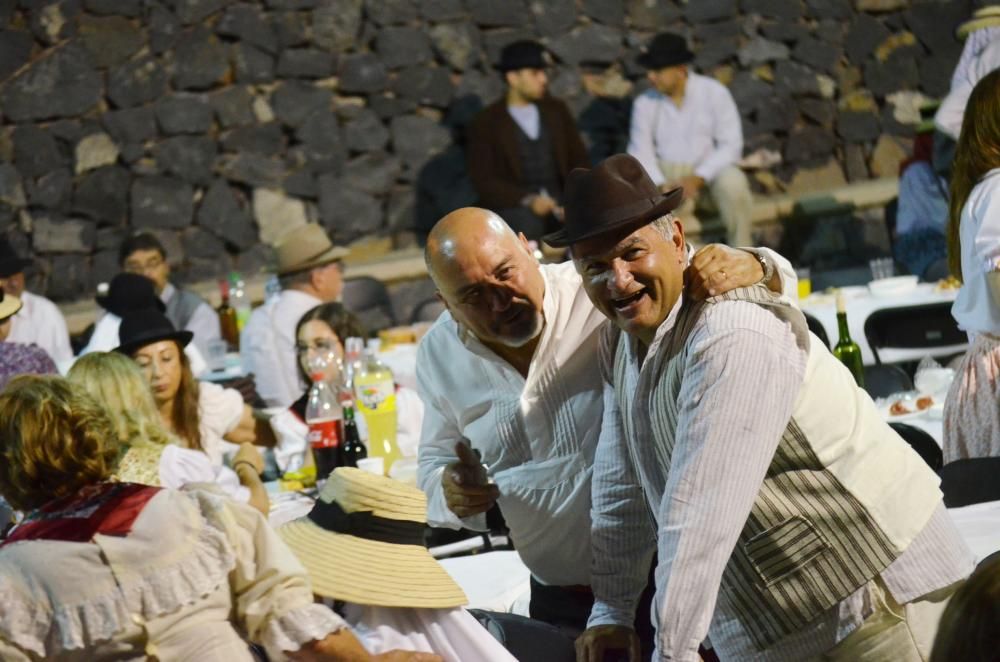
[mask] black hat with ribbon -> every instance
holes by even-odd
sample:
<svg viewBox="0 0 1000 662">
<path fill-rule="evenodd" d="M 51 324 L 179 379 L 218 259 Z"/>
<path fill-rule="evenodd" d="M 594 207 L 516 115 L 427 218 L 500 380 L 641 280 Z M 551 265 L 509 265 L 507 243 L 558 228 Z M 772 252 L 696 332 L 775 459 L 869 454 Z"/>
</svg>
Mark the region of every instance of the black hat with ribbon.
<svg viewBox="0 0 1000 662">
<path fill-rule="evenodd" d="M 546 49 L 542 44 L 531 40 L 519 40 L 509 44 L 502 49 L 499 62 L 496 67 L 501 72 L 515 71 L 528 68 L 535 69 L 544 69 L 548 67 L 549 63 L 546 58 Z"/>
<path fill-rule="evenodd" d="M 110 312 L 123 318 L 131 311 L 153 308 L 162 312 L 166 310 L 165 304 L 156 294 L 153 281 L 143 275 L 123 272 L 116 275 L 106 287 L 99 286 L 96 298 L 97 303 Z"/>
<path fill-rule="evenodd" d="M 6 278 L 21 272 L 31 264 L 31 260 L 19 256 L 11 244 L 8 239 L 0 237 L 0 278 Z"/>
<path fill-rule="evenodd" d="M 167 317 L 160 310 L 153 308 L 129 311 L 122 319 L 119 329 L 119 345 L 114 351 L 130 355 L 139 349 L 153 343 L 168 340 L 174 340 L 182 348 L 187 346 L 193 337 L 193 333 L 185 330 L 178 331 Z"/>
<path fill-rule="evenodd" d="M 694 54 L 688 47 L 685 38 L 678 34 L 666 32 L 656 35 L 637 58 L 637 62 L 646 69 L 657 70 L 662 68 L 690 63 L 694 58 Z"/>
</svg>

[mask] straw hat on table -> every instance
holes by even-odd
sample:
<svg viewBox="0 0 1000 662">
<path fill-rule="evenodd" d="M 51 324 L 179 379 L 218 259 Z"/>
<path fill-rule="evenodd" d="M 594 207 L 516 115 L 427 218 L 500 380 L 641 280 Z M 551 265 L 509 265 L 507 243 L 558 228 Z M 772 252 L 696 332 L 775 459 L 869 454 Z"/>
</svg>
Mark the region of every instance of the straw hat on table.
<svg viewBox="0 0 1000 662">
<path fill-rule="evenodd" d="M 305 517 L 280 527 L 278 533 L 294 552 L 309 572 L 314 594 L 358 604 L 392 607 L 428 608 L 450 608 L 467 604 L 467 598 L 460 587 L 431 555 L 423 544 L 423 534 L 426 527 L 426 497 L 421 490 L 395 480 L 353 468 L 342 467 L 335 470 L 327 480 L 312 511 Z"/>
</svg>

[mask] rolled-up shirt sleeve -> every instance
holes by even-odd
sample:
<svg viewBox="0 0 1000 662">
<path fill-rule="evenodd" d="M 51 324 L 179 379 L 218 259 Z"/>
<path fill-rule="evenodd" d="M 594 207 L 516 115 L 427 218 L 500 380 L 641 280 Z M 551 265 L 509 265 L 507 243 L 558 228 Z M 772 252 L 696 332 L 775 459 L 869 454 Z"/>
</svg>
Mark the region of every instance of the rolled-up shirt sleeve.
<svg viewBox="0 0 1000 662">
<path fill-rule="evenodd" d="M 791 414 L 804 377 L 805 354 L 795 346 L 790 330 L 770 313 L 748 303 L 733 303 L 727 316 L 737 315 L 739 324 L 706 322 L 692 342 L 679 397 L 680 410 L 670 471 L 658 514 L 658 539 L 657 596 L 653 606 L 658 625 L 656 660 L 698 660 L 698 646 L 706 637 L 717 600 L 722 574 L 735 546 Z"/>
<path fill-rule="evenodd" d="M 422 344 L 418 352 L 416 371 L 418 394 L 425 407 L 418 448 L 418 486 L 426 493 L 428 525 L 455 529 L 464 528 L 482 531 L 487 530 L 485 513 L 466 518 L 460 518 L 449 509 L 446 502 L 442 482 L 442 476 L 446 466 L 458 460 L 454 449 L 457 442 L 464 438 L 451 410 L 446 405 L 447 394 L 442 393 L 433 373 L 433 357 L 429 356 L 426 345 Z"/>
<path fill-rule="evenodd" d="M 621 429 L 621 417 L 612 386 L 606 383 L 604 390 L 604 416 L 595 458 L 592 487 L 592 527 L 591 534 L 592 556 L 592 584 L 595 600 L 587 627 L 606 624 L 633 626 L 637 601 L 648 580 L 648 572 L 656 544 L 650 513 L 641 487 L 636 477 Z"/>
</svg>

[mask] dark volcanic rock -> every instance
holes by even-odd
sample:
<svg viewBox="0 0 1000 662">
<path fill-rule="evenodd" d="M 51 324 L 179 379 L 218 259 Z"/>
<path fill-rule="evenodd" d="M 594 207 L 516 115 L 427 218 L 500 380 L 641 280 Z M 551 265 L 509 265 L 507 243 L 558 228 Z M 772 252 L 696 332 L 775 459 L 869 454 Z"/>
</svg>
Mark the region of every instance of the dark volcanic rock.
<svg viewBox="0 0 1000 662">
<path fill-rule="evenodd" d="M 174 47 L 182 28 L 181 22 L 175 14 L 165 8 L 157 5 L 152 7 L 148 21 L 150 40 L 150 48 L 154 54 L 160 54 Z"/>
<path fill-rule="evenodd" d="M 551 0 L 544 2 L 534 2 L 530 4 L 530 11 L 534 15 L 537 28 L 540 34 L 545 37 L 555 37 L 568 31 L 574 26 L 577 16 L 577 9 L 575 0 Z"/>
<path fill-rule="evenodd" d="M 106 67 L 126 61 L 142 47 L 145 41 L 145 36 L 143 31 L 126 18 L 118 16 L 96 17 L 84 15 L 79 18 L 77 39 L 90 54 L 95 65 L 99 67 Z"/>
<path fill-rule="evenodd" d="M 313 20 L 312 25 L 313 41 L 317 46 L 333 53 L 339 53 L 352 48 L 356 45 L 362 22 L 362 0 L 328 0 L 312 11 Z"/>
<path fill-rule="evenodd" d="M 473 24 L 463 22 L 437 24 L 430 29 L 429 35 L 435 50 L 448 65 L 455 69 L 462 71 L 475 65 L 479 59 L 480 34 Z"/>
<path fill-rule="evenodd" d="M 389 140 L 389 132 L 373 111 L 364 110 L 356 117 L 345 124 L 343 133 L 347 149 L 356 152 L 365 152 L 382 149 Z"/>
<path fill-rule="evenodd" d="M 876 97 L 884 97 L 898 90 L 911 89 L 916 89 L 919 83 L 919 72 L 916 60 L 909 57 L 891 57 L 884 63 L 874 60 L 869 60 L 864 67 L 864 79 L 867 87 Z"/>
<path fill-rule="evenodd" d="M 795 124 L 798 116 L 795 104 L 775 96 L 769 96 L 761 100 L 757 107 L 755 125 L 758 132 L 788 132 Z"/>
<path fill-rule="evenodd" d="M 116 143 L 141 143 L 154 137 L 157 131 L 155 113 L 152 107 L 145 106 L 141 107 L 106 112 L 101 118 L 103 124 Z"/>
<path fill-rule="evenodd" d="M 327 89 L 316 87 L 308 83 L 290 80 L 282 83 L 274 92 L 272 96 L 272 105 L 276 118 L 286 125 L 294 128 L 299 126 L 314 112 L 318 110 L 330 110 L 332 102 L 332 93 Z"/>
<path fill-rule="evenodd" d="M 696 2 L 690 2 L 685 9 L 685 13 L 689 21 L 693 23 L 718 20 L 735 16 L 737 9 L 736 4 L 736 0 L 699 0 Z"/>
<path fill-rule="evenodd" d="M 86 10 L 93 14 L 100 15 L 117 15 L 129 17 L 139 17 L 142 13 L 142 4 L 141 0 L 84 0 L 83 5 Z"/>
<path fill-rule="evenodd" d="M 174 52 L 175 56 L 174 85 L 180 89 L 206 89 L 212 87 L 225 77 L 229 69 L 227 47 L 219 41 L 217 37 L 206 29 L 197 28 L 192 30 L 180 38 Z"/>
<path fill-rule="evenodd" d="M 89 172 L 79 178 L 73 192 L 72 206 L 73 212 L 95 220 L 101 225 L 119 226 L 125 224 L 128 213 L 128 193 L 131 176 L 125 168 L 118 166 L 107 166 Z"/>
<path fill-rule="evenodd" d="M 919 79 L 921 89 L 931 97 L 939 98 L 945 96 L 950 88 L 950 80 L 957 61 L 957 57 L 945 57 L 935 54 L 935 56 L 924 59 L 919 63 Z"/>
<path fill-rule="evenodd" d="M 257 229 L 244 201 L 239 202 L 225 180 L 217 179 L 210 186 L 200 204 L 195 219 L 196 223 L 238 250 L 243 251 L 252 247 L 257 240 Z"/>
<path fill-rule="evenodd" d="M 15 164 L 23 178 L 35 178 L 70 163 L 70 159 L 62 154 L 54 137 L 50 132 L 39 128 L 34 125 L 23 125 L 15 128 L 12 134 L 12 138 Z"/>
<path fill-rule="evenodd" d="M 62 254 L 51 256 L 50 268 L 52 276 L 49 280 L 46 294 L 56 301 L 65 301 L 79 299 L 87 293 L 88 284 L 91 280 L 87 256 L 80 254 Z"/>
<path fill-rule="evenodd" d="M 384 152 L 373 152 L 358 157 L 347 163 L 341 182 L 346 186 L 375 195 L 380 195 L 388 193 L 401 171 L 401 164 L 398 158 L 389 155 Z"/>
<path fill-rule="evenodd" d="M 346 157 L 346 152 L 336 115 L 328 110 L 320 109 L 306 118 L 296 132 L 296 138 L 301 144 L 301 152 L 305 157 L 307 167 L 314 172 L 339 171 Z"/>
<path fill-rule="evenodd" d="M 251 44 L 271 53 L 278 53 L 278 42 L 273 27 L 261 11 L 259 7 L 248 4 L 236 4 L 228 8 L 215 26 L 215 30 L 218 34 L 236 38 L 245 43 Z"/>
<path fill-rule="evenodd" d="M 827 127 L 831 125 L 837 114 L 836 105 L 831 101 L 823 99 L 809 98 L 803 98 L 798 101 L 798 105 L 799 109 L 804 116 L 823 126 Z"/>
<path fill-rule="evenodd" d="M 592 24 L 591 25 L 575 29 L 568 33 L 552 40 L 550 44 L 550 50 L 562 61 L 571 65 L 587 61 L 611 62 L 618 57 L 622 49 L 622 34 L 620 30 L 607 26 Z"/>
<path fill-rule="evenodd" d="M 795 20 L 801 17 L 803 12 L 801 0 L 741 0 L 741 6 L 744 13 L 748 13 L 757 14 L 762 16 L 787 20 Z"/>
<path fill-rule="evenodd" d="M 418 3 L 420 8 L 421 14 L 426 20 L 433 22 L 439 22 L 459 19 L 465 17 L 465 10 L 462 0 L 422 0 Z"/>
<path fill-rule="evenodd" d="M 862 143 L 872 141 L 878 138 L 880 131 L 878 118 L 872 112 L 858 112 L 846 111 L 840 113 L 837 119 L 837 134 L 847 142 Z"/>
<path fill-rule="evenodd" d="M 229 180 L 255 186 L 277 186 L 287 175 L 287 166 L 281 159 L 252 153 L 241 153 L 234 155 L 225 155 L 219 159 L 218 168 L 222 175 Z"/>
<path fill-rule="evenodd" d="M 868 14 L 862 13 L 857 15 L 850 25 L 845 40 L 845 50 L 848 57 L 854 64 L 860 64 L 870 57 L 876 47 L 888 38 L 891 34 L 888 28 L 880 21 Z"/>
<path fill-rule="evenodd" d="M 311 28 L 308 19 L 308 14 L 291 11 L 286 11 L 272 14 L 271 19 L 272 24 L 278 44 L 279 49 L 296 46 L 306 45 L 310 42 Z"/>
<path fill-rule="evenodd" d="M 273 81 L 275 77 L 275 61 L 271 55 L 260 49 L 248 44 L 233 44 L 232 56 L 236 74 L 236 80 L 242 83 L 265 83 Z"/>
<path fill-rule="evenodd" d="M 841 20 L 849 18 L 854 14 L 849 0 L 805 0 L 805 5 L 810 16 L 819 19 L 830 19 Z"/>
<path fill-rule="evenodd" d="M 213 93 L 209 96 L 209 102 L 220 125 L 225 128 L 249 125 L 255 122 L 255 118 L 252 108 L 252 96 L 245 86 L 232 86 Z"/>
<path fill-rule="evenodd" d="M 773 94 L 773 86 L 746 72 L 740 72 L 734 78 L 729 89 L 739 110 L 742 115 L 747 115 L 765 99 Z"/>
<path fill-rule="evenodd" d="M 800 23 L 784 21 L 779 21 L 775 22 L 765 22 L 760 27 L 760 31 L 763 36 L 769 39 L 789 43 L 796 42 L 810 33 L 810 28 Z"/>
<path fill-rule="evenodd" d="M 205 184 L 212 179 L 212 171 L 217 152 L 214 140 L 204 135 L 196 136 L 178 136 L 161 141 L 154 149 L 152 154 L 162 173 L 175 176 L 179 179 L 194 184 Z"/>
<path fill-rule="evenodd" d="M 830 132 L 820 127 L 807 126 L 793 130 L 786 143 L 784 157 L 786 162 L 793 163 L 807 163 L 815 159 L 827 157 L 833 152 L 835 145 L 834 139 Z"/>
<path fill-rule="evenodd" d="M 182 23 L 186 25 L 190 25 L 201 22 L 206 18 L 217 12 L 233 2 L 233 0 L 167 0 Z"/>
<path fill-rule="evenodd" d="M 223 134 L 221 143 L 225 151 L 235 153 L 244 152 L 268 155 L 279 155 L 286 147 L 284 134 L 279 123 L 275 122 L 240 127 Z"/>
<path fill-rule="evenodd" d="M 26 203 L 25 189 L 22 183 L 21 177 L 18 171 L 12 164 L 6 163 L 0 163 L 0 202 L 10 207 L 23 207 Z"/>
<path fill-rule="evenodd" d="M 681 11 L 675 3 L 661 2 L 651 2 L 647 0 L 626 0 L 626 10 L 629 22 L 634 29 L 656 32 L 663 29 L 681 16 Z"/>
<path fill-rule="evenodd" d="M 950 27 L 957 25 L 968 16 L 968 9 L 960 2 L 937 2 L 915 4 L 905 14 L 906 24 L 917 38 L 923 44 L 936 56 L 942 51 L 947 51 L 953 49 L 957 43 L 954 32 Z"/>
<path fill-rule="evenodd" d="M 416 104 L 413 100 L 400 98 L 387 95 L 374 95 L 369 98 L 369 106 L 382 120 L 388 120 L 395 116 L 409 113 L 416 109 Z M 467 79 L 477 72 L 472 71 L 466 74 L 462 79 Z"/>
<path fill-rule="evenodd" d="M 404 66 L 420 64 L 432 60 L 432 55 L 430 43 L 426 34 L 423 30 L 409 27 L 388 27 L 379 31 L 374 42 L 375 50 L 386 67 L 390 69 L 396 69 Z"/>
<path fill-rule="evenodd" d="M 70 219 L 53 214 L 44 213 L 34 216 L 32 226 L 32 244 L 35 251 L 42 253 L 89 253 L 94 245 L 96 228 L 94 223 L 80 219 Z M 58 274 L 59 278 L 64 275 Z"/>
<path fill-rule="evenodd" d="M 191 133 L 203 133 L 208 131 L 212 125 L 213 115 L 211 107 L 205 99 L 201 96 L 176 94 L 166 97 L 159 101 L 155 106 L 156 119 L 163 132 L 168 135 Z"/>
<path fill-rule="evenodd" d="M 392 85 L 392 91 L 400 97 L 412 99 L 419 104 L 442 108 L 447 106 L 451 100 L 453 92 L 453 87 L 448 70 L 438 67 L 417 66 L 403 70 L 397 76 Z"/>
<path fill-rule="evenodd" d="M 158 176 L 138 177 L 133 180 L 130 193 L 131 225 L 136 228 L 184 228 L 191 223 L 193 211 L 193 191 L 190 185 L 173 178 Z"/>
<path fill-rule="evenodd" d="M 68 169 L 62 168 L 48 172 L 35 180 L 28 180 L 25 187 L 29 204 L 33 207 L 38 207 L 56 210 L 63 210 L 69 202 L 73 187 L 73 177 Z"/>
<path fill-rule="evenodd" d="M 153 57 L 142 57 L 112 69 L 109 73 L 108 96 L 114 105 L 120 108 L 132 107 L 157 99 L 166 92 L 167 74 L 164 68 Z"/>
<path fill-rule="evenodd" d="M 824 73 L 832 73 L 841 58 L 841 52 L 839 48 L 822 41 L 807 36 L 799 40 L 792 53 L 792 58 Z"/>
<path fill-rule="evenodd" d="M 0 107 L 7 118 L 17 122 L 76 116 L 84 113 L 98 104 L 101 94 L 102 82 L 99 74 L 89 63 L 89 58 L 85 52 L 72 44 L 37 60 L 5 84 L 0 95 Z"/>
<path fill-rule="evenodd" d="M 24 31 L 8 29 L 0 31 L 0 81 L 4 81 L 12 74 L 29 61 L 34 43 L 34 39 L 30 33 Z"/>
<path fill-rule="evenodd" d="M 432 156 L 446 147 L 451 141 L 451 134 L 446 128 L 427 118 L 414 115 L 393 117 L 390 126 L 390 132 L 395 153 L 411 171 L 416 171 Z"/>
<path fill-rule="evenodd" d="M 625 10 L 621 0 L 582 0 L 582 9 L 584 14 L 594 20 L 607 25 L 620 28 L 624 27 L 625 21 Z"/>
<path fill-rule="evenodd" d="M 494 27 L 521 25 L 528 14 L 528 10 L 523 0 L 506 0 L 500 3 L 493 0 L 465 0 L 473 21 L 481 26 Z"/>
<path fill-rule="evenodd" d="M 185 229 L 181 234 L 181 240 L 185 256 L 189 259 L 199 260 L 200 259 L 217 261 L 226 255 L 226 246 L 215 234 L 196 226 Z"/>
<path fill-rule="evenodd" d="M 351 188 L 339 178 L 333 175 L 325 175 L 319 179 L 319 211 L 323 224 L 331 234 L 334 241 L 338 243 L 347 243 L 357 238 L 378 233 L 382 228 L 382 207 L 379 201 L 371 195 Z"/>
<path fill-rule="evenodd" d="M 385 89 L 388 79 L 385 66 L 379 58 L 370 54 L 354 54 L 345 56 L 340 63 L 340 90 L 346 93 L 353 93 L 370 94 Z"/>
<path fill-rule="evenodd" d="M 22 9 L 33 9 L 27 16 L 30 27 L 38 40 L 47 45 L 54 45 L 63 40 L 73 38 L 81 9 L 79 0 L 68 0 L 46 1 L 21 2 Z"/>
<path fill-rule="evenodd" d="M 306 78 L 323 78 L 331 76 L 334 71 L 335 58 L 328 52 L 310 48 L 285 49 L 279 57 L 276 72 L 279 77 Z"/>
<path fill-rule="evenodd" d="M 795 62 L 783 61 L 776 64 L 774 71 L 775 86 L 779 93 L 783 92 L 793 95 L 818 95 L 820 90 L 816 74 L 808 68 Z"/>
<path fill-rule="evenodd" d="M 380 25 L 394 25 L 408 23 L 418 18 L 417 6 L 413 0 L 366 0 L 364 10 L 369 19 Z"/>
<path fill-rule="evenodd" d="M 302 169 L 291 174 L 286 178 L 282 184 L 282 188 L 290 195 L 310 199 L 316 199 L 318 195 L 318 189 L 315 176 L 308 169 Z"/>
</svg>

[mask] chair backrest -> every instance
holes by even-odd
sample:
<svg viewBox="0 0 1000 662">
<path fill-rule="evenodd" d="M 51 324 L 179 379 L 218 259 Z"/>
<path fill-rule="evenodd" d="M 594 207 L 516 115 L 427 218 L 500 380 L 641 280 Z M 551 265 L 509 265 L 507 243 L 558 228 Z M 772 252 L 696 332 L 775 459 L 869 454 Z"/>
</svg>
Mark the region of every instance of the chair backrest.
<svg viewBox="0 0 1000 662">
<path fill-rule="evenodd" d="M 939 471 L 943 464 L 943 456 L 941 448 L 935 439 L 927 432 L 917 427 L 901 423 L 890 423 L 890 427 L 899 434 L 928 465 L 933 471 Z"/>
<path fill-rule="evenodd" d="M 369 331 L 373 332 L 386 328 L 398 325 L 386 285 L 377 279 L 369 276 L 361 276 L 344 280 L 342 303 L 349 310 L 358 315 Z"/>
<path fill-rule="evenodd" d="M 825 329 L 820 321 L 816 317 L 804 312 L 804 316 L 806 320 L 809 331 L 818 337 L 829 350 L 831 348 L 830 341 Z"/>
<path fill-rule="evenodd" d="M 967 334 L 959 329 L 957 323 L 952 316 L 950 301 L 931 304 L 882 309 L 872 312 L 865 321 L 865 335 L 877 363 L 882 361 L 878 350 L 886 348 L 913 349 L 926 349 L 930 355 L 950 354 L 960 351 L 969 344 Z"/>
<path fill-rule="evenodd" d="M 880 364 L 864 367 L 865 390 L 874 398 L 886 397 L 895 393 L 914 390 L 914 385 L 912 380 L 905 370 L 896 365 Z"/>
<path fill-rule="evenodd" d="M 542 621 L 511 613 L 489 611 L 477 609 L 468 610 L 483 626 L 497 640 L 518 660 L 544 660 L 548 662 L 575 662 L 576 658 L 573 636 L 555 626 Z"/>
<path fill-rule="evenodd" d="M 425 299 L 417 304 L 412 311 L 409 323 L 414 324 L 420 322 L 434 322 L 446 308 L 444 303 L 436 296 Z"/>
<path fill-rule="evenodd" d="M 941 479 L 941 489 L 944 495 L 945 505 L 950 508 L 1000 500 L 1000 480 L 996 480 L 1000 473 L 1000 457 L 988 457 L 957 460 L 944 465 L 938 472 Z"/>
</svg>

